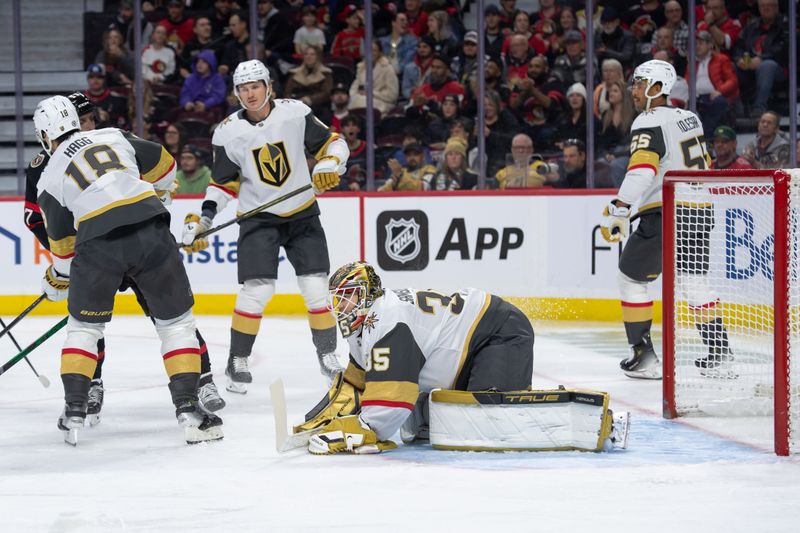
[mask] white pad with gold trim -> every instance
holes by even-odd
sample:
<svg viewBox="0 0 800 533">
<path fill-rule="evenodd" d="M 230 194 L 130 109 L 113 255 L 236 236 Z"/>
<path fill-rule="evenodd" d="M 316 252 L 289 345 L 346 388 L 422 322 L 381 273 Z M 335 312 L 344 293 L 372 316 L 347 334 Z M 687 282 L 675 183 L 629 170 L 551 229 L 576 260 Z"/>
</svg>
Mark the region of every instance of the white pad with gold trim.
<svg viewBox="0 0 800 533">
<path fill-rule="evenodd" d="M 432 390 L 430 402 L 430 442 L 435 449 L 483 451 L 554 451 L 566 450 L 603 451 L 605 439 L 612 439 L 612 414 L 608 407 L 609 395 L 605 392 L 558 389 L 503 392 L 475 392 L 444 390 Z"/>
</svg>

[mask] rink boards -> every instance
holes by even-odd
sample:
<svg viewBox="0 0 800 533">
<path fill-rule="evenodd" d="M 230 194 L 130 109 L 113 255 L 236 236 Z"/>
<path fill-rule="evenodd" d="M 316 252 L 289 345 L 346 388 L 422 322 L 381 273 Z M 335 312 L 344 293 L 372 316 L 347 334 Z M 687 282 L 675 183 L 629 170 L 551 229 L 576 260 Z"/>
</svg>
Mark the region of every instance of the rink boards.
<svg viewBox="0 0 800 533">
<path fill-rule="evenodd" d="M 513 299 L 533 317 L 554 319 L 617 320 L 620 316 L 616 280 L 616 264 L 622 245 L 610 245 L 601 238 L 599 227 L 602 209 L 615 191 L 524 191 L 445 193 L 335 193 L 319 198 L 323 226 L 327 235 L 332 268 L 361 257 L 374 264 L 387 287 L 406 286 L 450 291 L 460 287 L 476 286 Z M 22 199 L 3 199 L 0 208 L 0 315 L 15 315 L 40 292 L 40 281 L 49 257 L 24 225 Z M 183 258 L 196 296 L 198 313 L 225 314 L 232 310 L 236 291 L 236 241 L 239 227 L 234 225 L 213 236 L 208 250 Z M 288 314 L 305 312 L 291 265 L 284 259 L 280 264 L 276 295 L 266 312 Z M 200 197 L 176 199 L 171 206 L 173 234 L 179 239 L 184 214 L 199 209 Z M 115 313 L 140 313 L 129 292 L 119 296 Z M 235 217 L 235 201 L 214 219 L 219 224 Z M 66 310 L 64 304 L 43 304 L 38 312 L 60 314 Z M 650 287 L 656 300 L 660 299 L 660 283 Z"/>
</svg>

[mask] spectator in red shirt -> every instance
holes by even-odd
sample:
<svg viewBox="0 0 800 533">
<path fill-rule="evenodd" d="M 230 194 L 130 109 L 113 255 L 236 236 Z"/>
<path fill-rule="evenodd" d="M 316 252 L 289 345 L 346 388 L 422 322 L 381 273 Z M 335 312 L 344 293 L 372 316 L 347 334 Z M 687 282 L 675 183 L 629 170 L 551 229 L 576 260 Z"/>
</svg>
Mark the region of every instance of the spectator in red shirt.
<svg viewBox="0 0 800 533">
<path fill-rule="evenodd" d="M 739 95 L 739 85 L 734 66 L 729 57 L 713 50 L 712 35 L 706 31 L 701 31 L 697 34 L 696 45 L 696 54 L 697 62 L 695 72 L 695 83 L 697 95 L 697 109 L 702 119 L 705 134 L 707 139 L 727 115 L 729 108 Z"/>
<path fill-rule="evenodd" d="M 182 47 L 194 37 L 193 27 L 194 23 L 193 19 L 184 15 L 184 3 L 180 0 L 170 0 L 167 4 L 167 17 L 157 23 L 163 26 L 167 29 L 168 35 L 168 43 L 179 52 L 182 51 Z"/>
<path fill-rule="evenodd" d="M 506 80 L 509 86 L 514 87 L 518 86 L 521 81 L 527 78 L 529 60 L 535 55 L 529 47 L 527 39 L 522 35 L 517 34 L 512 37 L 508 55 L 506 59 Z"/>
<path fill-rule="evenodd" d="M 428 80 L 412 92 L 410 106 L 421 108 L 426 106 L 432 110 L 437 110 L 445 96 L 449 94 L 460 96 L 464 96 L 464 87 L 454 79 L 450 71 L 450 66 L 449 59 L 442 55 L 436 55 L 433 59 L 430 70 Z"/>
<path fill-rule="evenodd" d="M 722 125 L 716 128 L 713 133 L 713 145 L 716 158 L 711 164 L 711 169 L 752 169 L 753 167 L 746 159 L 737 155 L 737 137 L 735 132 L 730 126 Z"/>
<path fill-rule="evenodd" d="M 531 18 L 536 21 L 548 19 L 554 21 L 558 21 L 560 13 L 560 7 L 557 5 L 556 0 L 540 0 L 540 10 L 531 14 Z"/>
<path fill-rule="evenodd" d="M 506 37 L 503 43 L 502 50 L 502 56 L 507 59 L 509 54 L 512 40 L 515 36 L 524 36 L 526 45 L 533 49 L 533 55 L 547 53 L 548 49 L 548 43 L 543 40 L 541 36 L 534 34 L 531 28 L 530 16 L 525 11 L 518 11 L 514 17 L 513 33 Z"/>
<path fill-rule="evenodd" d="M 711 34 L 715 43 L 719 50 L 730 56 L 733 48 L 737 41 L 742 30 L 741 23 L 737 20 L 731 18 L 728 13 L 724 0 L 707 0 L 705 4 L 705 11 L 703 19 L 704 24 L 699 27 L 708 30 Z"/>
<path fill-rule="evenodd" d="M 421 37 L 428 32 L 427 19 L 428 21 L 428 13 L 422 10 L 422 0 L 405 0 L 405 12 L 408 18 L 409 30 L 418 37 Z"/>
<path fill-rule="evenodd" d="M 502 27 L 511 29 L 513 26 L 515 17 L 518 11 L 516 7 L 516 0 L 500 0 L 500 4 L 499 8 L 500 12 L 500 23 Z"/>
<path fill-rule="evenodd" d="M 362 46 L 365 34 L 361 19 L 359 15 L 357 7 L 352 4 L 348 4 L 339 15 L 339 20 L 346 22 L 346 27 L 338 33 L 334 38 L 331 49 L 331 55 L 351 58 L 356 62 L 360 61 L 362 54 Z"/>
</svg>

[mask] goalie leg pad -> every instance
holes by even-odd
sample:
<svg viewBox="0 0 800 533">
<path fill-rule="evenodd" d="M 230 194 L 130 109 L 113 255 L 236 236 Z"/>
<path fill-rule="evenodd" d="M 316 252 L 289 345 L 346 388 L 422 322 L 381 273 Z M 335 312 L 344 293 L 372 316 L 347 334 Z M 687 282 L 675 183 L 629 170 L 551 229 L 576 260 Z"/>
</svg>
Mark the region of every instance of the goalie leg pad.
<svg viewBox="0 0 800 533">
<path fill-rule="evenodd" d="M 532 390 L 505 392 L 475 392 L 444 390 L 433 390 L 430 401 L 430 442 L 435 449 L 480 451 L 602 451 L 606 440 L 613 436 L 612 412 L 608 409 L 609 397 L 605 392 L 560 389 L 556 390 Z"/>
</svg>

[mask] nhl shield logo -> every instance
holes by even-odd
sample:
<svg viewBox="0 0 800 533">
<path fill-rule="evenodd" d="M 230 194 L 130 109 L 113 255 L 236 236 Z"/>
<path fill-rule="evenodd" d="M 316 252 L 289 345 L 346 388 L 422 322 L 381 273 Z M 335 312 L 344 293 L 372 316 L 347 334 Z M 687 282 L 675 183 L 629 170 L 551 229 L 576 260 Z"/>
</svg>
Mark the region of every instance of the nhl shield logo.
<svg viewBox="0 0 800 533">
<path fill-rule="evenodd" d="M 424 212 L 417 210 L 409 210 L 405 211 L 385 211 L 379 214 L 377 221 L 378 264 L 383 270 L 423 270 L 428 265 L 428 219 Z"/>
<path fill-rule="evenodd" d="M 386 231 L 385 248 L 387 255 L 392 259 L 402 264 L 404 264 L 414 259 L 419 255 L 421 248 L 421 244 L 419 236 L 420 225 L 412 219 L 401 219 L 397 220 L 392 218 L 385 226 Z"/>
</svg>

